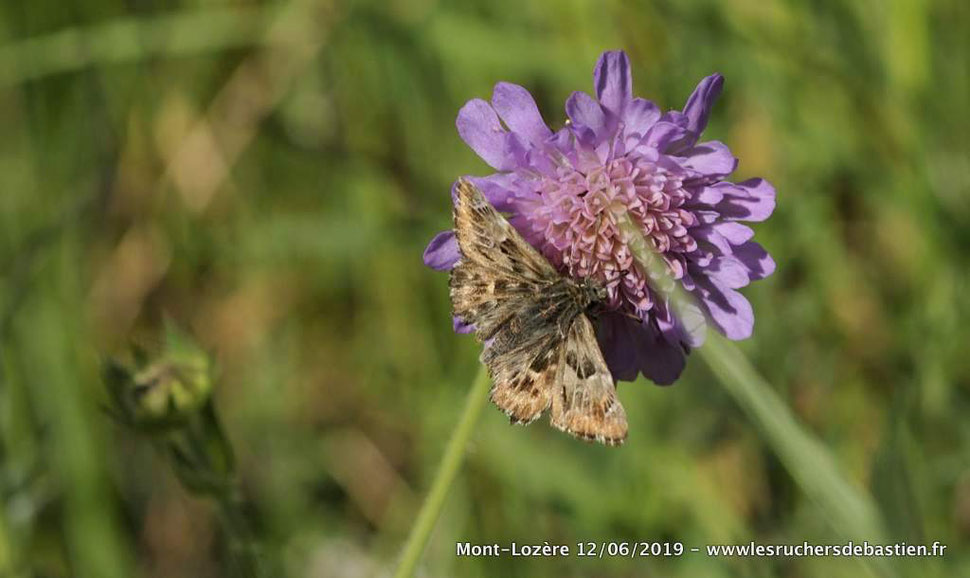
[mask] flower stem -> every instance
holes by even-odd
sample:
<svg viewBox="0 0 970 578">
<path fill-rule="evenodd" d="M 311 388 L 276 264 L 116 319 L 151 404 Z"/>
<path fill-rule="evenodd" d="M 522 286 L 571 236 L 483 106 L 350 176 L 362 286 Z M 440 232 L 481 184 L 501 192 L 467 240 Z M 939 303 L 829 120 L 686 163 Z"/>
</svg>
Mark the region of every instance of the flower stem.
<svg viewBox="0 0 970 578">
<path fill-rule="evenodd" d="M 225 436 L 221 422 L 211 400 L 204 407 L 197 420 L 191 422 L 179 432 L 195 465 L 189 473 L 182 475 L 187 478 L 196 473 L 205 483 L 205 489 L 186 487 L 194 493 L 212 499 L 217 506 L 226 542 L 227 562 L 231 570 L 230 575 L 242 578 L 261 578 L 269 574 L 260 555 L 259 546 L 256 541 L 245 512 L 245 505 L 238 488 L 234 469 L 234 453 L 229 440 Z"/>
<path fill-rule="evenodd" d="M 406 578 L 412 576 L 416 566 L 426 546 L 443 506 L 451 486 L 461 466 L 468 441 L 486 403 L 490 381 L 483 365 L 467 395 L 463 412 L 449 441 L 434 477 L 430 490 L 412 527 L 395 574 L 395 578 Z"/>
<path fill-rule="evenodd" d="M 855 489 L 842 473 L 832 455 L 821 442 L 800 425 L 785 403 L 734 344 L 719 336 L 713 334 L 698 351 L 726 390 L 762 431 L 767 441 L 803 491 L 821 506 L 832 523 L 853 538 L 876 541 L 886 538 L 876 506 L 868 495 Z"/>
<path fill-rule="evenodd" d="M 823 443 L 801 424 L 781 398 L 735 345 L 713 332 L 708 332 L 706 343 L 697 350 L 721 385 L 761 431 L 763 441 L 773 450 L 801 490 L 814 501 L 834 528 L 846 538 L 876 542 L 883 540 L 886 534 L 881 514 L 870 494 L 853 486 Z M 627 218 L 618 220 L 621 229 L 628 237 L 628 245 L 636 262 L 655 284 L 659 279 L 665 289 L 661 292 L 674 305 L 692 303 L 694 298 L 670 278 L 663 265 L 639 230 Z M 872 575 L 895 576 L 883 559 L 861 558 L 860 563 Z"/>
<path fill-rule="evenodd" d="M 252 534 L 243 511 L 241 501 L 230 490 L 218 498 L 219 511 L 226 537 L 230 563 L 233 569 L 233 575 L 243 578 L 258 578 L 264 575 Z"/>
</svg>

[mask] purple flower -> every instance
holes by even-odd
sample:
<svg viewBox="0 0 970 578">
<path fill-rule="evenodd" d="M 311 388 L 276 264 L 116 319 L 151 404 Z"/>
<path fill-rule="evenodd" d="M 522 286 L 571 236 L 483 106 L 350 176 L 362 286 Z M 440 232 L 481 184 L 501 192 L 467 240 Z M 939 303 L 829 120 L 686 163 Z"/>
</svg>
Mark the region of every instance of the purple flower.
<svg viewBox="0 0 970 578">
<path fill-rule="evenodd" d="M 659 384 L 671 384 L 681 373 L 689 350 L 702 344 L 708 322 L 733 341 L 750 337 L 754 323 L 751 305 L 737 290 L 774 272 L 775 262 L 753 238 L 753 231 L 739 221 L 763 221 L 774 211 L 775 188 L 761 178 L 734 183 L 725 180 L 735 169 L 738 161 L 721 141 L 698 142 L 724 80 L 718 73 L 701 80 L 682 111 L 661 112 L 652 101 L 633 97 L 629 59 L 623 51 L 603 53 L 594 69 L 595 98 L 577 91 L 566 101 L 567 125 L 554 133 L 546 126 L 529 91 L 512 83 L 497 83 L 490 103 L 474 98 L 459 111 L 456 125 L 461 138 L 498 173 L 483 178 L 468 177 L 499 210 L 509 215 L 509 221 L 565 275 L 596 278 L 608 289 L 608 311 L 599 318 L 598 339 L 615 380 L 634 380 L 639 372 Z M 618 224 L 629 218 L 664 262 L 669 276 L 695 298 L 695 304 L 679 306 L 676 315 L 666 293 L 658 292 L 631 253 L 630 240 Z M 460 255 L 452 232 L 439 233 L 424 252 L 424 263 L 437 270 L 450 270 Z M 457 331 L 469 330 L 456 321 Z"/>
</svg>

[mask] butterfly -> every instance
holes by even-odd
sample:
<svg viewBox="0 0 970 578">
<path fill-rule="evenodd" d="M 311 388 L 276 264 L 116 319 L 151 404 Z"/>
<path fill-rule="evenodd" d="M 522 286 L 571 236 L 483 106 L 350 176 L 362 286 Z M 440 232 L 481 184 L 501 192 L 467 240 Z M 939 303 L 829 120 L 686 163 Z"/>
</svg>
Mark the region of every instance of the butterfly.
<svg viewBox="0 0 970 578">
<path fill-rule="evenodd" d="M 549 409 L 551 425 L 580 439 L 615 446 L 624 443 L 628 428 L 626 414 L 617 396 L 614 381 L 598 345 L 591 317 L 607 296 L 605 290 L 591 279 L 577 280 L 562 276 L 485 198 L 479 189 L 466 179 L 458 182 L 453 217 L 460 257 L 450 274 L 450 294 L 454 315 L 466 323 L 474 325 L 477 339 L 485 345 L 481 357 L 492 380 L 491 401 L 508 415 L 512 423 L 529 424 Z"/>
</svg>

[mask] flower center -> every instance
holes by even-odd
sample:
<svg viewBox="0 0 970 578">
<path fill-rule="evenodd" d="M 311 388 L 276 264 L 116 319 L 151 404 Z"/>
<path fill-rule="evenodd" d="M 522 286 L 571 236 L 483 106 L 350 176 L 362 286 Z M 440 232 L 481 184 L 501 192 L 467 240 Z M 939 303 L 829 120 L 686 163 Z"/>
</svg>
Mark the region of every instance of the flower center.
<svg viewBox="0 0 970 578">
<path fill-rule="evenodd" d="M 695 215 L 682 207 L 691 194 L 683 188 L 682 180 L 650 160 L 636 157 L 622 157 L 584 174 L 571 167 L 561 167 L 556 178 L 542 177 L 537 196 L 527 200 L 530 225 L 546 256 L 562 271 L 575 278 L 595 278 L 607 289 L 609 307 L 619 310 L 625 303 L 631 305 L 634 313 L 641 315 L 653 307 L 654 297 L 647 281 L 648 277 L 634 261 L 627 236 L 618 225 L 628 218 L 641 233 L 651 247 L 664 261 L 669 274 L 676 280 L 685 276 L 686 254 L 698 248 L 688 229 L 698 222 Z"/>
</svg>

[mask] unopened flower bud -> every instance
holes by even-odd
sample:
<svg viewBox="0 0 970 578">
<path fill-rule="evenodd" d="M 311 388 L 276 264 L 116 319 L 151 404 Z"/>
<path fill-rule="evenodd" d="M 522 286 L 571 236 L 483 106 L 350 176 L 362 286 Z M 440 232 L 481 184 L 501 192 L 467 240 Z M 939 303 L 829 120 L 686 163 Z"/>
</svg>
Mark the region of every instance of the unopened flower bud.
<svg viewBox="0 0 970 578">
<path fill-rule="evenodd" d="M 138 367 L 131 370 L 114 361 L 108 362 L 104 370 L 104 378 L 114 401 L 112 411 L 117 418 L 131 426 L 145 430 L 168 429 L 181 425 L 205 405 L 212 392 L 211 366 L 207 355 L 186 338 L 169 328 L 163 350 L 156 358 L 139 351 L 135 356 Z"/>
</svg>

